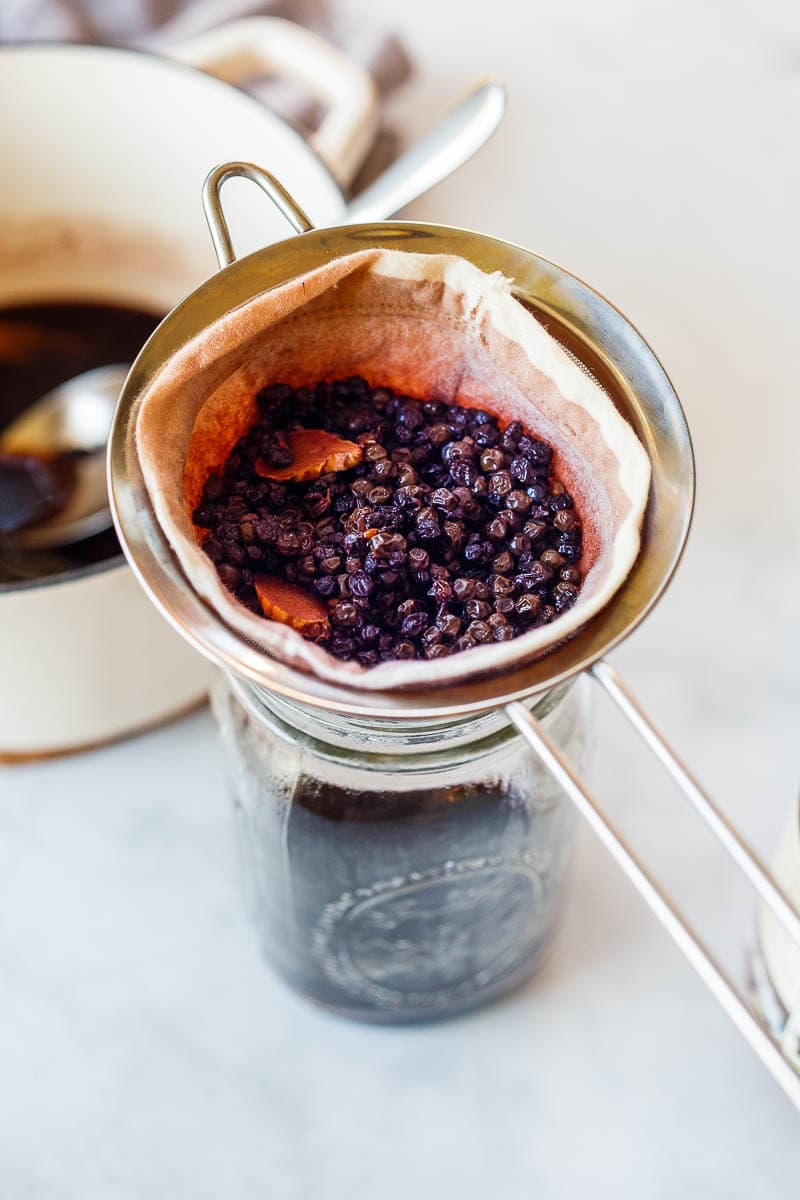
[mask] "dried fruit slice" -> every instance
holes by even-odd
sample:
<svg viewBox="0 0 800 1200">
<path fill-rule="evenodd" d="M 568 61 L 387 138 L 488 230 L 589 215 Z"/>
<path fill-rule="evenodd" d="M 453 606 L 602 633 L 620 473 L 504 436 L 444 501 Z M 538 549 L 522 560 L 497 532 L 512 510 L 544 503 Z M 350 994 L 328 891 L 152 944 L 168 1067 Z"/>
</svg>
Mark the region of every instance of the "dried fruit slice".
<svg viewBox="0 0 800 1200">
<path fill-rule="evenodd" d="M 331 635 L 326 606 L 300 585 L 272 576 L 257 576 L 254 585 L 261 607 L 266 617 L 296 629 L 307 638 L 315 641 Z"/>
<path fill-rule="evenodd" d="M 299 429 L 287 433 L 287 439 L 293 454 L 293 463 L 287 466 L 272 466 L 263 458 L 256 461 L 256 471 L 261 477 L 280 482 L 304 482 L 313 480 L 324 474 L 346 470 L 359 464 L 363 457 L 363 447 L 323 430 Z"/>
</svg>

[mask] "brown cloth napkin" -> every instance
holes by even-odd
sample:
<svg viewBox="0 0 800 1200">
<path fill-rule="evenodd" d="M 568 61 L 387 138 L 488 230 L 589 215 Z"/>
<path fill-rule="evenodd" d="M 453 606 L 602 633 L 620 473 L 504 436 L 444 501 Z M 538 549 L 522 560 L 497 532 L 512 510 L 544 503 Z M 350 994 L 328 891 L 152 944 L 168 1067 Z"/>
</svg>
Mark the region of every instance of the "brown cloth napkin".
<svg viewBox="0 0 800 1200">
<path fill-rule="evenodd" d="M 327 0 L 0 0 L 0 42 L 41 40 L 82 42 L 133 46 L 154 51 L 193 37 L 226 22 L 259 14 L 278 16 L 303 24 L 341 47 L 371 73 L 381 96 L 385 96 L 411 75 L 411 63 L 403 47 L 392 34 L 351 21 L 331 7 Z M 303 133 L 313 131 L 321 116 L 316 103 L 285 80 L 251 80 L 247 88 Z M 381 128 L 374 146 L 351 190 L 356 194 L 396 156 L 400 140 L 391 129 Z"/>
</svg>

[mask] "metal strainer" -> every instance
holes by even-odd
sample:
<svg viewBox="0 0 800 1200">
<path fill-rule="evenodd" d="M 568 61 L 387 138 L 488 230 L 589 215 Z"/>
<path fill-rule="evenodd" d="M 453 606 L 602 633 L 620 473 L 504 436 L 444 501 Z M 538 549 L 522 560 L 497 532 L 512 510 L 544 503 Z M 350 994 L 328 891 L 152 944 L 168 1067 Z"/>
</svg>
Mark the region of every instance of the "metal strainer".
<svg viewBox="0 0 800 1200">
<path fill-rule="evenodd" d="M 673 387 L 649 345 L 618 310 L 579 279 L 528 250 L 470 231 L 422 223 L 392 222 L 314 229 L 305 214 L 273 175 L 250 163 L 229 163 L 211 171 L 204 188 L 204 205 L 221 270 L 168 314 L 139 355 L 122 390 L 109 444 L 109 488 L 116 527 L 126 555 L 146 592 L 168 621 L 197 649 L 225 669 L 262 688 L 323 710 L 374 719 L 447 719 L 504 706 L 510 720 L 552 772 L 668 932 L 789 1097 L 800 1109 L 800 1081 L 768 1031 L 757 1021 L 735 987 L 609 821 L 524 701 L 585 671 L 604 689 L 657 757 L 793 939 L 800 945 L 800 916 L 767 869 L 673 753 L 604 656 L 637 627 L 663 594 L 679 561 L 689 531 L 694 499 L 694 461 L 686 420 Z M 334 685 L 265 656 L 232 631 L 190 588 L 153 513 L 137 456 L 134 433 L 141 397 L 162 365 L 184 344 L 232 309 L 335 258 L 367 248 L 400 249 L 421 253 L 458 255 L 485 272 L 498 271 L 515 281 L 515 293 L 574 358 L 598 381 L 636 432 L 652 461 L 651 488 L 637 563 L 610 604 L 570 640 L 537 661 L 523 663 L 503 674 L 437 688 L 372 692 Z M 259 185 L 300 235 L 237 260 L 219 197 L 223 183 L 240 175 Z"/>
</svg>

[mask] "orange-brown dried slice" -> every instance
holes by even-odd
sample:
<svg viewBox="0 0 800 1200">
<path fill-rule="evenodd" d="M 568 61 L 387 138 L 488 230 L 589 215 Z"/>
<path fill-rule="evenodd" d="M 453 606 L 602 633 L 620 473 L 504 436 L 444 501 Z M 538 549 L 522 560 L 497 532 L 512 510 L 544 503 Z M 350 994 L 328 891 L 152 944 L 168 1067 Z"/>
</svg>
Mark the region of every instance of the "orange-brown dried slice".
<svg viewBox="0 0 800 1200">
<path fill-rule="evenodd" d="M 326 607 L 322 601 L 315 597 L 302 586 L 273 576 L 262 575 L 255 578 L 254 585 L 264 615 L 270 619 L 290 626 L 311 640 L 318 640 L 329 635 L 330 629 Z"/>
<path fill-rule="evenodd" d="M 299 429 L 288 433 L 287 438 L 294 457 L 293 463 L 287 466 L 273 466 L 261 458 L 255 464 L 257 473 L 263 477 L 277 482 L 305 482 L 313 480 L 324 474 L 343 471 L 359 464 L 363 457 L 363 447 L 323 430 Z"/>
</svg>

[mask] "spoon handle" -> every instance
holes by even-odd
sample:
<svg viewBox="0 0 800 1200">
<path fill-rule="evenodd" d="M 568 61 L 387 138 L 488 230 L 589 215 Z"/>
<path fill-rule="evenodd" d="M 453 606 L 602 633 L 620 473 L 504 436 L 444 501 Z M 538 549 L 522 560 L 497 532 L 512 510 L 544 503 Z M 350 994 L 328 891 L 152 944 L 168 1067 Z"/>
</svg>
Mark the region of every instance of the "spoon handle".
<svg viewBox="0 0 800 1200">
<path fill-rule="evenodd" d="M 504 85 L 498 79 L 482 77 L 473 84 L 469 93 L 432 129 L 348 205 L 347 224 L 371 222 L 384 219 L 398 211 L 449 175 L 472 156 L 488 139 L 496 129 L 504 112 L 506 97 Z"/>
</svg>

